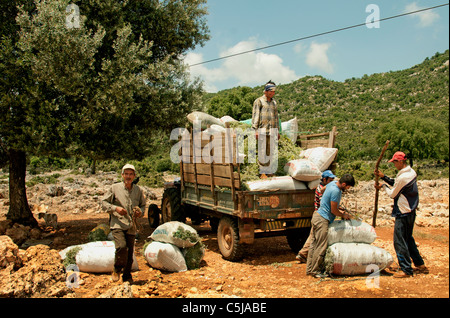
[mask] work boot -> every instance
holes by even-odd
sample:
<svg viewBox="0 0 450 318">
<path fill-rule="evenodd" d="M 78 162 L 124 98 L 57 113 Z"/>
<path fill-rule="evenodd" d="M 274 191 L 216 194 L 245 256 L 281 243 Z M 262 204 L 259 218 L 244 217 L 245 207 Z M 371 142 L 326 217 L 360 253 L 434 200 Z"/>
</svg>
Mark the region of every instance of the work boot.
<svg viewBox="0 0 450 318">
<path fill-rule="evenodd" d="M 122 280 L 125 284 L 125 282 L 129 282 L 130 284 L 133 283 L 133 279 L 131 275 L 131 274 L 126 275 L 125 272 L 122 276 Z"/>
<path fill-rule="evenodd" d="M 303 263 L 307 263 L 307 259 L 303 256 L 299 254 L 296 256 L 297 261 L 298 259 L 301 264 Z"/>
<path fill-rule="evenodd" d="M 413 269 L 414 272 L 424 274 L 429 274 L 429 270 L 424 264 L 422 265 L 421 265 Z"/>
<path fill-rule="evenodd" d="M 395 278 L 405 278 L 412 277 L 412 275 L 408 274 L 404 273 L 406 272 L 400 271 L 396 273 L 392 276 Z"/>
<path fill-rule="evenodd" d="M 120 271 L 116 271 L 116 269 L 113 269 L 112 276 L 112 278 L 111 276 L 113 282 L 115 282 L 119 281 L 120 277 Z"/>
</svg>

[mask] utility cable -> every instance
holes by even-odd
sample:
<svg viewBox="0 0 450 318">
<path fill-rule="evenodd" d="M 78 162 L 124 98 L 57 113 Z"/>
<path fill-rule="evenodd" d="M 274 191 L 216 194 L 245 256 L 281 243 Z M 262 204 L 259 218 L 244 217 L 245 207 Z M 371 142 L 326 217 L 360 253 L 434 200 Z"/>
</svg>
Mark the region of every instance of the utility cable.
<svg viewBox="0 0 450 318">
<path fill-rule="evenodd" d="M 217 58 L 189 65 L 191 67 L 205 64 L 233 57 L 271 48 L 278 46 L 284 45 L 299 41 L 321 36 L 355 28 L 383 21 L 394 19 L 401 17 L 418 13 L 434 9 L 449 5 L 449 3 L 439 5 L 422 9 L 404 13 L 385 18 L 380 19 L 372 21 L 369 23 L 367 22 L 345 27 L 311 35 L 295 39 L 274 44 L 254 49 L 240 52 Z"/>
</svg>

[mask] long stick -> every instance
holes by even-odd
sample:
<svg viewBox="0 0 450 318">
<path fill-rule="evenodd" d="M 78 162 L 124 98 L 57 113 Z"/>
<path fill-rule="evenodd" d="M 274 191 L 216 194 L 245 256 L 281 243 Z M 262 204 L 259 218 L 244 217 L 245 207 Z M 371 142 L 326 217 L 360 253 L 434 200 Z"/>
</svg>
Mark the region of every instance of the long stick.
<svg viewBox="0 0 450 318">
<path fill-rule="evenodd" d="M 375 206 L 373 214 L 373 220 L 372 225 L 375 229 L 376 225 L 376 220 L 378 209 L 378 201 L 379 191 L 378 187 L 379 183 L 379 178 L 378 174 L 375 174 Z M 375 171 L 378 171 L 378 168 L 381 161 L 388 146 L 390 141 L 388 140 L 387 140 L 377 161 L 375 167 Z"/>
</svg>

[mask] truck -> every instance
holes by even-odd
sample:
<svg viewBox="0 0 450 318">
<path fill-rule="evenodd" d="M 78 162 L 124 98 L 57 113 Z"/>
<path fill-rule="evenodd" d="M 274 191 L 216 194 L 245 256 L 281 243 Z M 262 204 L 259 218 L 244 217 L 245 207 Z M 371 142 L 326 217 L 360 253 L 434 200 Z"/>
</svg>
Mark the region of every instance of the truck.
<svg viewBox="0 0 450 318">
<path fill-rule="evenodd" d="M 312 215 L 314 211 L 314 201 L 315 193 L 314 189 L 290 190 L 275 189 L 260 191 L 245 190 L 241 183 L 240 164 L 237 159 L 236 136 L 226 136 L 222 134 L 223 140 L 233 142 L 224 142 L 223 153 L 226 154 L 226 147 L 230 147 L 228 154 L 234 153 L 233 160 L 228 163 L 208 162 L 197 155 L 211 150 L 204 147 L 211 147 L 211 140 L 202 140 L 201 145 L 193 145 L 193 139 L 189 139 L 187 160 L 180 160 L 180 178 L 174 181 L 165 183 L 159 217 L 157 209 L 150 209 L 148 214 L 149 222 L 155 226 L 158 219 L 163 223 L 171 221 L 185 222 L 188 217 L 193 224 L 200 224 L 208 220 L 212 230 L 217 232 L 218 247 L 224 259 L 231 261 L 240 261 L 245 254 L 245 246 L 253 243 L 256 238 L 276 236 L 286 236 L 289 247 L 296 253 L 302 248 L 310 232 Z M 324 133 L 299 135 L 295 142 L 303 149 L 318 147 L 326 147 L 333 148 L 337 134 L 335 126 L 332 131 Z M 180 155 L 185 155 L 180 147 Z"/>
</svg>

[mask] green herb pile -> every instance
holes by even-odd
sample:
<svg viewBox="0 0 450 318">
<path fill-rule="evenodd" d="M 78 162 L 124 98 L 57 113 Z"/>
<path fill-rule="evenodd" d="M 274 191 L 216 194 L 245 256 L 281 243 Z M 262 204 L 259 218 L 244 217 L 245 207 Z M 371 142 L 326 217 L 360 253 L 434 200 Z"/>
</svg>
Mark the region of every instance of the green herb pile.
<svg viewBox="0 0 450 318">
<path fill-rule="evenodd" d="M 278 167 L 275 176 L 285 176 L 284 166 L 291 160 L 298 159 L 302 148 L 293 143 L 287 136 L 281 135 L 278 141 Z M 246 182 L 259 180 L 259 166 L 258 162 L 252 163 L 248 163 L 248 138 L 244 138 L 244 148 L 246 156 L 244 161 L 241 165 L 241 187 L 243 190 L 247 189 Z"/>
<path fill-rule="evenodd" d="M 63 261 L 63 264 L 66 269 L 70 264 L 76 265 L 76 256 L 78 252 L 83 248 L 78 246 L 71 249 L 67 252 Z"/>
<path fill-rule="evenodd" d="M 183 228 L 184 227 L 179 226 L 177 230 L 172 234 L 174 238 L 178 238 L 184 241 L 190 241 L 191 243 L 195 243 L 199 241 L 200 239 L 200 238 L 197 233 L 191 232 L 190 231 Z"/>
<path fill-rule="evenodd" d="M 189 270 L 197 269 L 200 268 L 200 264 L 204 256 L 205 252 L 205 248 L 204 244 L 200 241 L 192 247 L 183 249 L 182 253 L 185 259 L 186 265 Z"/>
<path fill-rule="evenodd" d="M 107 233 L 101 228 L 97 228 L 93 230 L 88 234 L 88 238 L 89 242 L 99 241 L 103 241 L 107 240 Z"/>
</svg>

